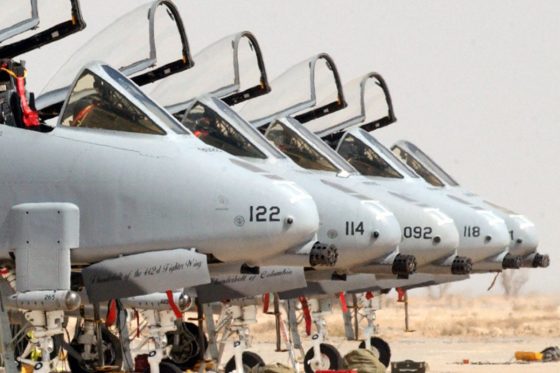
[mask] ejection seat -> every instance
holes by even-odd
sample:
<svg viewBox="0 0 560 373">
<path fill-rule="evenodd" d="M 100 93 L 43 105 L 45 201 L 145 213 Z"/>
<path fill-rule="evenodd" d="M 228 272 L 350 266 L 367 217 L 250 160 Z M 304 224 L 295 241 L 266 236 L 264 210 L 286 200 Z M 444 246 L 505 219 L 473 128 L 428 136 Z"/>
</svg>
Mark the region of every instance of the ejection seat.
<svg viewBox="0 0 560 373">
<path fill-rule="evenodd" d="M 49 6 L 49 12 L 41 12 L 37 0 L 22 1 L 15 6 L 10 2 L 2 0 L 0 4 L 3 10 L 0 17 L 0 123 L 16 127 L 36 130 L 45 132 L 52 129 L 43 125 L 35 108 L 35 102 L 34 95 L 27 92 L 25 79 L 27 72 L 23 61 L 15 61 L 14 58 L 45 45 L 54 42 L 79 31 L 85 28 L 85 24 L 81 16 L 78 0 L 67 0 L 43 1 L 41 5 Z M 39 19 L 40 14 L 44 14 L 40 24 Z M 69 14 L 69 18 L 63 18 Z"/>
</svg>

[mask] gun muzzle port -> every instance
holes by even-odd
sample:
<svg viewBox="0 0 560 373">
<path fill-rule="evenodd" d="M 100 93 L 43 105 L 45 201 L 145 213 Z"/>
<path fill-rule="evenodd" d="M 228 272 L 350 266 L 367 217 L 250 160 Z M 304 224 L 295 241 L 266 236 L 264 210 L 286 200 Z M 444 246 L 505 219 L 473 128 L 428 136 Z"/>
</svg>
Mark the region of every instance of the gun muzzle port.
<svg viewBox="0 0 560 373">
<path fill-rule="evenodd" d="M 522 263 L 522 257 L 520 256 L 515 256 L 508 253 L 504 258 L 502 264 L 502 268 L 505 269 L 518 269 L 521 267 Z"/>
<path fill-rule="evenodd" d="M 392 269 L 392 273 L 398 276 L 406 277 L 416 272 L 417 264 L 415 256 L 411 255 L 398 254 L 395 258 L 393 262 Z"/>
<path fill-rule="evenodd" d="M 312 267 L 319 266 L 326 266 L 330 267 L 335 266 L 338 258 L 338 251 L 336 247 L 337 246 L 324 244 L 320 242 L 316 242 L 313 246 L 309 255 L 309 262 Z"/>
<path fill-rule="evenodd" d="M 550 263 L 550 259 L 549 255 L 545 254 L 536 254 L 533 260 L 532 266 L 535 268 L 545 268 L 549 267 Z"/>
<path fill-rule="evenodd" d="M 463 275 L 470 274 L 472 271 L 472 261 L 471 259 L 467 257 L 458 256 L 453 260 L 451 268 L 451 273 L 455 275 Z"/>
</svg>

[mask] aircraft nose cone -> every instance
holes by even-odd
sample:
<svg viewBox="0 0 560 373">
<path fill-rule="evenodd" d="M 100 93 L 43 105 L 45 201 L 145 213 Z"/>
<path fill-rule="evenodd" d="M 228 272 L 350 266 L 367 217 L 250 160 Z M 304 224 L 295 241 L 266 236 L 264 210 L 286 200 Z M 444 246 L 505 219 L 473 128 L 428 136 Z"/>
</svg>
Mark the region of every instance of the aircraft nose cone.
<svg viewBox="0 0 560 373">
<path fill-rule="evenodd" d="M 484 236 L 482 238 L 483 242 L 481 254 L 476 257 L 470 256 L 474 259 L 481 260 L 501 253 L 511 244 L 511 237 L 504 220 L 490 213 L 487 213 L 483 215 L 486 219 L 480 223 L 482 231 Z"/>
<path fill-rule="evenodd" d="M 372 237 L 374 241 L 374 245 L 381 254 L 382 255 L 392 251 L 401 243 L 401 227 L 396 217 L 392 214 L 377 213 L 375 221 L 376 228 L 372 233 Z"/>
<path fill-rule="evenodd" d="M 422 247 L 422 255 L 416 255 L 419 266 L 424 264 L 449 257 L 455 254 L 459 243 L 459 234 L 453 220 L 447 215 L 442 212 L 438 209 L 432 208 L 424 208 L 425 215 L 424 220 L 427 226 L 431 228 L 431 234 L 423 235 L 419 245 Z M 412 250 L 410 254 L 415 255 Z"/>
<path fill-rule="evenodd" d="M 282 192 L 282 205 L 286 206 L 286 212 L 282 215 L 283 229 L 288 239 L 295 245 L 306 242 L 314 236 L 319 228 L 319 216 L 316 204 L 310 195 L 294 184 L 285 183 L 278 186 Z"/>
<path fill-rule="evenodd" d="M 534 224 L 522 215 L 512 217 L 508 223 L 508 227 L 514 238 L 510 244 L 510 253 L 513 255 L 527 255 L 536 251 L 539 244 L 539 238 Z"/>
</svg>

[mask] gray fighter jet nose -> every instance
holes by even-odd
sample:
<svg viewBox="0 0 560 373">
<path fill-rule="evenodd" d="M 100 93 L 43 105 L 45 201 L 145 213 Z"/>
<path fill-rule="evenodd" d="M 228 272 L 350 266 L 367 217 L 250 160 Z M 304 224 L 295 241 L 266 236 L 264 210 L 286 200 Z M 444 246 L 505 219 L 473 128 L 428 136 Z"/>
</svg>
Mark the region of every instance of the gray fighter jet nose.
<svg viewBox="0 0 560 373">
<path fill-rule="evenodd" d="M 402 238 L 401 235 L 401 227 L 397 219 L 393 213 L 378 204 L 376 204 L 375 218 L 374 223 L 375 228 L 371 234 L 373 245 L 371 250 L 380 256 L 390 253 L 400 244 Z"/>
<path fill-rule="evenodd" d="M 411 220 L 418 222 L 413 226 L 408 225 L 402 228 L 403 236 L 403 241 L 400 246 L 400 250 L 401 254 L 414 255 L 416 258 L 418 266 L 420 266 L 449 257 L 455 254 L 459 243 L 459 234 L 453 220 L 438 209 L 427 207 L 421 209 L 410 207 Z"/>
<path fill-rule="evenodd" d="M 463 255 L 469 257 L 475 262 L 500 254 L 507 248 L 511 241 L 511 238 L 504 220 L 500 218 L 491 212 L 486 210 L 477 211 L 478 215 L 478 219 L 472 219 L 472 224 L 464 226 L 462 230 L 462 240 L 459 249 L 459 255 Z M 516 265 L 514 262 L 510 265 Z"/>
<path fill-rule="evenodd" d="M 267 202 L 257 205 L 249 206 L 249 213 L 245 220 L 246 227 L 260 228 L 261 233 L 255 236 L 253 242 L 256 249 L 255 256 L 251 256 L 247 259 L 257 261 L 259 256 L 263 258 L 268 250 L 272 254 L 277 254 L 301 247 L 315 238 L 319 227 L 319 215 L 315 202 L 309 194 L 293 182 L 284 180 L 275 180 L 270 184 L 261 186 L 267 197 Z M 257 181 L 253 179 L 253 188 Z"/>
<path fill-rule="evenodd" d="M 284 203 L 287 207 L 283 220 L 284 229 L 289 239 L 293 240 L 295 246 L 306 240 L 308 241 L 312 236 L 314 236 L 319 228 L 319 216 L 316 204 L 310 195 L 294 183 L 289 182 L 276 185 L 281 191 L 285 200 Z"/>
<path fill-rule="evenodd" d="M 535 252 L 539 244 L 539 240 L 535 225 L 523 215 L 510 215 L 507 222 L 511 240 L 509 250 L 512 255 L 518 255 L 525 256 Z"/>
</svg>

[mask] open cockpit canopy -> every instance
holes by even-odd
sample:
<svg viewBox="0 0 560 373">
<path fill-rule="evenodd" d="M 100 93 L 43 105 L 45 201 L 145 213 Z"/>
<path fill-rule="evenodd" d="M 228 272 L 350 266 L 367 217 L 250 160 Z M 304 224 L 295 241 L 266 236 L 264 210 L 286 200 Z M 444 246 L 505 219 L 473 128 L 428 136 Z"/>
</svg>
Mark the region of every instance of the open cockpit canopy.
<svg viewBox="0 0 560 373">
<path fill-rule="evenodd" d="M 300 124 L 297 120 L 289 117 L 274 120 L 268 127 L 265 134 L 266 138 L 273 143 L 285 154 L 301 167 L 307 169 L 340 173 L 354 174 L 358 172 L 355 169 L 317 137 Z"/>
<path fill-rule="evenodd" d="M 326 54 L 319 54 L 294 66 L 275 79 L 271 84 L 271 92 L 266 95 L 258 97 L 249 101 L 238 111 L 255 126 L 260 127 L 268 124 L 278 117 L 292 116 L 303 123 L 341 109 L 346 105 L 338 71 L 331 57 Z M 319 102 L 323 102 L 323 106 L 315 107 Z"/>
<path fill-rule="evenodd" d="M 170 130 L 180 135 L 189 133 L 174 118 L 150 99 L 131 81 L 116 70 L 106 64 L 96 63 L 90 63 L 81 71 L 71 87 L 59 118 L 59 126 L 125 132 L 143 134 L 164 135 Z"/>
<path fill-rule="evenodd" d="M 420 176 L 426 181 L 436 187 L 451 186 L 458 186 L 459 184 L 426 154 L 415 145 L 407 141 L 398 141 L 391 149 L 402 161 L 410 167 Z"/>
<path fill-rule="evenodd" d="M 207 144 L 222 150 L 236 156 L 265 159 L 268 158 L 285 158 L 282 153 L 267 141 L 260 132 L 254 128 L 222 101 L 215 97 L 206 95 L 193 100 L 185 112 L 182 119 L 182 124 L 201 140 Z"/>
<path fill-rule="evenodd" d="M 84 29 L 86 25 L 82 18 L 78 0 L 0 0 L 0 59 L 11 59 L 50 43 L 54 42 Z"/>
<path fill-rule="evenodd" d="M 58 71 L 51 79 L 38 99 L 36 105 L 43 117 L 47 118 L 59 115 L 61 104 L 65 97 L 74 76 L 86 65 L 92 61 L 101 60 L 117 68 L 123 74 L 130 77 L 137 85 L 144 85 L 189 68 L 193 65 L 184 26 L 179 11 L 171 0 L 157 0 L 142 5 L 121 17 L 96 35 L 75 52 L 72 56 Z"/>
<path fill-rule="evenodd" d="M 260 47 L 255 37 L 251 32 L 245 31 L 224 38 L 207 47 L 195 55 L 196 66 L 159 82 L 149 92 L 150 96 L 163 105 L 174 114 L 184 111 L 195 98 L 204 94 L 211 94 L 223 100 L 230 105 L 239 103 L 245 100 L 260 96 L 270 91 L 263 58 Z"/>
<path fill-rule="evenodd" d="M 380 74 L 373 72 L 351 81 L 344 85 L 344 89 L 347 106 L 340 110 L 306 123 L 305 126 L 320 137 L 327 138 L 332 141 L 339 140 L 342 135 L 342 131 L 354 127 L 359 126 L 368 132 L 388 125 L 396 121 L 391 98 L 386 82 Z M 319 103 L 320 106 L 327 103 Z"/>
<path fill-rule="evenodd" d="M 401 179 L 406 177 L 411 178 L 417 178 L 419 177 L 404 164 L 390 151 L 375 139 L 371 134 L 360 128 L 355 128 L 343 134 L 338 144 L 337 151 L 344 159 L 358 170 L 363 175 L 369 176 Z"/>
<path fill-rule="evenodd" d="M 0 6 L 2 6 L 2 13 L 0 13 L 0 43 L 14 36 L 39 26 L 39 22 L 37 0 L 21 1 L 17 6 L 13 6 L 13 1 L 9 0 L 0 0 Z"/>
</svg>

